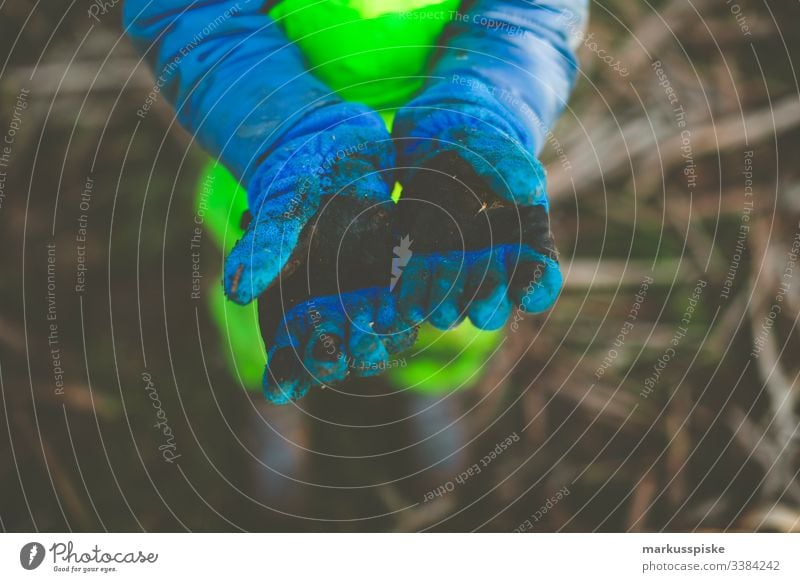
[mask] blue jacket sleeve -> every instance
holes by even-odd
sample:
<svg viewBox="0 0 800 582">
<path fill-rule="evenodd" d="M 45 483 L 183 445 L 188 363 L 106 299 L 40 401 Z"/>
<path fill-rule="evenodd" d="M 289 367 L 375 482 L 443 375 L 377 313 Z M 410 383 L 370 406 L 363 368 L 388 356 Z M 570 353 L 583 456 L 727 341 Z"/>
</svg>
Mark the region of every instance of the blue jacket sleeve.
<svg viewBox="0 0 800 582">
<path fill-rule="evenodd" d="M 499 127 L 507 131 L 531 152 L 537 155 L 544 143 L 545 137 L 564 107 L 573 84 L 577 69 L 574 49 L 587 17 L 587 0 L 476 0 L 465 2 L 461 12 L 445 31 L 442 41 L 443 47 L 431 70 L 431 80 L 412 104 L 417 107 L 457 104 L 475 105 L 488 110 Z"/>
<path fill-rule="evenodd" d="M 327 128 L 338 120 L 358 118 L 363 106 L 347 106 L 326 86 L 309 72 L 298 48 L 289 42 L 277 24 L 265 12 L 265 0 L 126 0 L 123 15 L 126 31 L 139 51 L 148 59 L 156 77 L 156 89 L 175 106 L 179 120 L 198 140 L 203 147 L 220 158 L 244 184 L 249 186 L 258 165 L 277 148 L 286 146 L 291 139 Z"/>
</svg>

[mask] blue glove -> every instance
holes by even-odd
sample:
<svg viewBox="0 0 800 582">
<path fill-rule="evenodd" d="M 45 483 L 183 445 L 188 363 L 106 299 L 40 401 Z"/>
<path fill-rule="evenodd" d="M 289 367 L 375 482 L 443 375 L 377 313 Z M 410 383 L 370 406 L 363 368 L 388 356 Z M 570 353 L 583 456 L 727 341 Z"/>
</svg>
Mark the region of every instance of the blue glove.
<svg viewBox="0 0 800 582">
<path fill-rule="evenodd" d="M 248 190 L 249 207 L 253 218 L 244 235 L 228 256 L 225 267 L 225 288 L 229 298 L 244 305 L 266 290 L 284 268 L 290 268 L 308 252 L 311 222 L 333 222 L 343 231 L 361 213 L 382 205 L 384 213 L 391 211 L 390 189 L 395 182 L 391 171 L 394 161 L 390 138 L 383 122 L 377 114 L 360 105 L 341 103 L 311 113 L 287 132 L 257 170 L 250 182 Z M 323 209 L 334 199 L 348 199 L 348 204 L 337 204 L 335 211 Z M 324 241 L 337 245 L 336 240 Z"/>
<path fill-rule="evenodd" d="M 342 382 L 350 375 L 366 377 L 381 373 L 391 366 L 391 356 L 411 347 L 416 339 L 416 327 L 405 328 L 393 333 L 380 334 L 375 330 L 380 327 L 386 329 L 396 325 L 397 311 L 395 299 L 384 286 L 308 300 L 285 312 L 271 345 L 268 364 L 264 379 L 264 392 L 267 399 L 276 404 L 285 404 L 298 399 L 305 395 L 311 387 L 322 385 L 333 386 Z M 271 329 L 270 324 L 263 321 L 268 318 L 261 306 L 268 303 L 261 301 L 259 305 L 263 331 Z"/>
<path fill-rule="evenodd" d="M 398 234 L 403 233 L 411 239 L 413 254 L 395 289 L 399 310 L 398 324 L 405 320 L 406 328 L 426 320 L 439 329 L 448 329 L 458 325 L 467 315 L 477 328 L 491 330 L 501 327 L 512 312 L 512 302 L 527 312 L 540 312 L 550 307 L 561 287 L 561 277 L 545 205 L 516 206 L 494 195 L 476 169 L 455 152 L 447 151 L 435 157 L 406 184 L 399 204 L 395 227 Z"/>
<path fill-rule="evenodd" d="M 443 49 L 422 92 L 398 113 L 393 130 L 404 193 L 399 205 L 398 236 L 409 235 L 415 252 L 395 290 L 401 315 L 413 325 L 427 318 L 438 328 L 451 328 L 467 315 L 478 328 L 495 329 L 502 326 L 512 311 L 512 301 L 529 312 L 543 311 L 552 305 L 561 289 L 562 279 L 549 227 L 544 168 L 536 158 L 551 127 L 564 106 L 576 72 L 570 32 L 586 16 L 584 0 L 551 0 L 540 2 L 476 0 L 444 32 Z"/>
<path fill-rule="evenodd" d="M 269 401 L 281 404 L 300 398 L 314 385 L 332 386 L 342 382 L 348 375 L 369 376 L 382 372 L 389 366 L 391 356 L 412 346 L 416 337 L 416 328 L 410 325 L 397 330 L 391 329 L 398 317 L 395 297 L 389 291 L 392 261 L 390 212 L 395 204 L 391 201 L 377 204 L 354 215 L 354 202 L 346 197 L 338 196 L 330 200 L 310 226 L 306 255 L 297 257 L 297 268 L 284 270 L 278 279 L 259 299 L 259 322 L 264 342 L 269 348 L 268 366 L 264 378 L 264 392 Z M 334 219 L 336 215 L 354 216 L 350 223 Z"/>
<path fill-rule="evenodd" d="M 322 256 L 330 263 L 330 252 L 319 253 L 319 248 L 336 247 L 346 232 L 349 240 L 370 239 L 378 223 L 388 224 L 394 178 L 386 169 L 394 168 L 393 145 L 381 117 L 364 105 L 346 103 L 308 71 L 302 55 L 264 11 L 264 1 L 238 2 L 227 0 L 125 0 L 123 21 L 130 38 L 153 67 L 156 78 L 154 97 L 162 95 L 174 104 L 178 119 L 211 154 L 219 157 L 246 188 L 252 221 L 226 261 L 223 285 L 229 298 L 243 305 L 275 287 L 261 302 L 270 328 L 262 329 L 271 355 L 275 356 L 283 384 L 266 370 L 264 386 L 270 399 L 283 401 L 300 396 L 312 382 L 338 381 L 348 372 L 335 363 L 325 367 L 321 378 L 314 359 L 305 369 L 308 335 L 292 309 L 303 311 L 303 303 L 325 291 L 337 298 L 324 301 L 319 315 L 347 344 L 349 359 L 371 363 L 388 357 L 389 350 L 364 339 L 352 324 L 375 320 L 387 311 L 377 305 L 375 288 L 386 288 L 389 279 L 363 281 L 345 274 L 342 286 L 322 289 L 317 283 L 303 289 L 301 273 L 313 281 L 315 269 L 308 263 Z M 408 343 L 412 330 L 387 337 L 388 348 Z M 295 347 L 300 357 L 287 368 L 287 356 L 276 353 L 277 348 Z M 358 272 L 358 254 L 347 257 L 346 274 Z M 152 99 L 137 112 L 141 118 L 147 115 Z M 278 294 L 286 285 L 293 290 L 289 295 Z M 275 316 L 282 310 L 288 317 Z M 311 378 L 300 379 L 308 371 Z"/>
</svg>

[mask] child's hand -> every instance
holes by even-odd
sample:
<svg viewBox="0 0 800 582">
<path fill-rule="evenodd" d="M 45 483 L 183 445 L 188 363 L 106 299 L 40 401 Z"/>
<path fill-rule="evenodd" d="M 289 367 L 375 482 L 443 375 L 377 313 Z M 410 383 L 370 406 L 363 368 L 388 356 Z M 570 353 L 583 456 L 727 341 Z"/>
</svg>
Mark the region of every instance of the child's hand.
<svg viewBox="0 0 800 582">
<path fill-rule="evenodd" d="M 256 171 L 247 190 L 252 218 L 244 234 L 226 259 L 224 285 L 227 297 L 243 305 L 258 297 L 261 329 L 269 357 L 263 383 L 267 399 L 283 403 L 301 397 L 312 385 L 337 384 L 350 373 L 363 375 L 383 368 L 398 345 L 408 346 L 411 330 L 383 339 L 374 332 L 373 325 L 388 327 L 395 319 L 393 298 L 387 295 L 391 266 L 391 218 L 396 208 L 389 195 L 394 183 L 393 171 L 394 153 L 392 141 L 380 116 L 362 105 L 340 102 L 310 114 L 294 125 Z"/>
<path fill-rule="evenodd" d="M 299 122 L 287 133 L 254 173 L 248 188 L 248 203 L 252 218 L 242 239 L 238 241 L 226 260 L 224 281 L 225 291 L 229 298 L 240 304 L 247 304 L 266 290 L 284 270 L 292 270 L 307 256 L 312 232 L 311 224 L 326 225 L 329 232 L 342 232 L 362 213 L 380 204 L 386 214 L 391 210 L 390 193 L 393 186 L 394 151 L 384 123 L 375 112 L 361 105 L 341 102 L 316 111 Z M 335 240 L 322 243 L 338 244 Z"/>
<path fill-rule="evenodd" d="M 416 322 L 429 315 L 433 324 L 447 328 L 466 314 L 480 327 L 498 328 L 510 312 L 512 300 L 528 311 L 541 311 L 553 304 L 562 284 L 550 233 L 544 171 L 536 158 L 565 104 L 579 66 L 573 50 L 586 15 L 587 0 L 477 0 L 464 4 L 461 15 L 447 26 L 423 87 L 416 97 L 398 112 L 392 131 L 398 158 L 398 179 L 404 187 L 402 206 L 415 204 L 419 210 L 401 210 L 401 215 L 433 218 L 406 220 L 407 233 L 429 239 L 433 230 L 451 229 L 449 238 L 416 246 L 414 257 L 396 289 L 403 313 Z M 430 172 L 442 171 L 442 181 L 431 183 Z"/>
<path fill-rule="evenodd" d="M 259 323 L 268 354 L 268 363 L 263 382 L 265 397 L 274 403 L 283 404 L 302 397 L 311 387 L 322 385 L 334 386 L 342 382 L 348 375 L 367 376 L 376 374 L 390 366 L 390 357 L 414 344 L 416 330 L 412 325 L 393 333 L 380 333 L 394 327 L 398 316 L 395 298 L 388 292 L 392 266 L 390 218 L 395 206 L 391 200 L 364 206 L 359 201 L 338 195 L 327 201 L 309 226 L 309 235 L 302 252 L 295 255 L 297 263 L 286 269 L 259 299 Z"/>
<path fill-rule="evenodd" d="M 562 282 L 554 243 L 550 232 L 544 170 L 541 164 L 499 128 L 491 125 L 489 116 L 477 107 L 443 104 L 441 108 L 407 109 L 399 113 L 395 132 L 404 188 L 398 211 L 397 230 L 400 235 L 410 235 L 414 254 L 395 289 L 401 316 L 415 325 L 426 320 L 442 330 L 455 326 L 467 315 L 479 329 L 496 329 L 502 326 L 513 310 L 514 303 L 527 312 L 541 312 L 551 307 L 560 290 Z"/>
</svg>

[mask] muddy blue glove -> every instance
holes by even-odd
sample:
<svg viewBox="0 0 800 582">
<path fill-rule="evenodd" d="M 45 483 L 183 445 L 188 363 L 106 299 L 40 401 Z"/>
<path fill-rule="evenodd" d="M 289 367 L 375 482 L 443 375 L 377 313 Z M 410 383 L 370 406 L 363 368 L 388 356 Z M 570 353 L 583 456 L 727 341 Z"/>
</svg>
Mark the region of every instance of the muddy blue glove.
<svg viewBox="0 0 800 582">
<path fill-rule="evenodd" d="M 396 223 L 397 234 L 410 236 L 414 253 L 395 289 L 403 317 L 414 324 L 426 319 L 439 328 L 453 327 L 467 315 L 480 328 L 495 329 L 503 325 L 516 303 L 532 313 L 550 308 L 560 291 L 562 279 L 549 226 L 545 173 L 537 158 L 549 130 L 563 108 L 576 72 L 571 31 L 585 19 L 585 0 L 550 0 L 538 2 L 482 0 L 466 3 L 466 10 L 445 30 L 441 52 L 421 93 L 397 114 L 393 131 L 404 190 Z"/>
<path fill-rule="evenodd" d="M 426 320 L 441 330 L 457 326 L 467 315 L 476 327 L 489 330 L 501 327 L 512 312 L 512 303 L 531 313 L 540 312 L 550 307 L 561 287 L 561 277 L 545 205 L 540 204 L 527 206 L 515 205 L 495 195 L 475 168 L 455 152 L 447 151 L 428 161 L 405 186 L 395 223 L 396 233 L 410 238 L 413 254 L 395 289 L 399 308 L 398 325 L 401 320 L 413 325 Z"/>
<path fill-rule="evenodd" d="M 340 381 L 349 371 L 337 362 L 321 365 L 316 351 L 305 344 L 320 337 L 308 334 L 295 313 L 310 311 L 302 305 L 322 293 L 335 295 L 336 299 L 323 301 L 317 311 L 325 326 L 336 324 L 335 335 L 345 346 L 343 360 L 372 364 L 388 357 L 387 347 L 406 344 L 402 333 L 388 338 L 386 343 L 362 336 L 372 328 L 366 324 L 353 331 L 354 322 L 375 323 L 393 308 L 391 298 L 386 301 L 376 289 L 389 285 L 376 270 L 367 277 L 349 277 L 363 270 L 357 265 L 363 254 L 332 256 L 329 249 L 339 247 L 346 232 L 349 249 L 368 243 L 381 224 L 389 237 L 390 191 L 395 179 L 387 169 L 394 167 L 393 146 L 382 119 L 366 106 L 344 102 L 307 70 L 301 54 L 264 10 L 264 1 L 125 0 L 124 24 L 136 47 L 148 58 L 156 76 L 155 94 L 164 96 L 175 105 L 178 119 L 211 154 L 218 156 L 246 187 L 252 220 L 225 263 L 224 286 L 229 298 L 243 305 L 272 289 L 259 304 L 271 361 L 264 378 L 268 398 L 281 402 L 298 397 L 312 384 Z M 329 269 L 331 261 L 346 274 L 323 287 L 314 267 L 324 263 Z M 290 366 L 286 351 L 295 354 Z M 279 378 L 270 371 L 277 366 Z"/>
<path fill-rule="evenodd" d="M 368 376 L 379 374 L 387 368 L 393 355 L 410 348 L 416 337 L 416 328 L 408 325 L 398 329 L 396 299 L 389 291 L 392 261 L 390 216 L 394 206 L 391 200 L 374 205 L 355 214 L 352 199 L 337 195 L 331 199 L 309 225 L 309 234 L 301 252 L 259 299 L 259 321 L 264 342 L 269 348 L 269 358 L 264 380 L 265 395 L 274 403 L 285 403 L 300 398 L 313 386 L 339 384 L 349 375 Z M 353 216 L 349 223 L 328 215 Z"/>
</svg>

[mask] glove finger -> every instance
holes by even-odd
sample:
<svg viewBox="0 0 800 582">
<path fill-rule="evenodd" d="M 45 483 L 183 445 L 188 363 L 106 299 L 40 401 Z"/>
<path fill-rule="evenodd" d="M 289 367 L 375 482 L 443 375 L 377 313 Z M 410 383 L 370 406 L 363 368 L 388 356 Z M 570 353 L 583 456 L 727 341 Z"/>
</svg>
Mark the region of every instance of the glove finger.
<svg viewBox="0 0 800 582">
<path fill-rule="evenodd" d="M 274 346 L 269 350 L 268 360 L 263 379 L 263 389 L 266 399 L 274 404 L 285 404 L 297 400 L 306 394 L 311 385 L 310 379 L 302 361 L 302 348 L 305 344 L 308 337 L 308 324 L 300 317 L 287 316 L 286 320 L 282 321 L 276 333 Z"/>
<path fill-rule="evenodd" d="M 377 375 L 385 369 L 390 357 L 381 337 L 374 329 L 377 308 L 377 304 L 380 299 L 376 297 L 359 294 L 346 311 L 349 317 L 350 331 L 347 346 L 348 353 L 347 364 L 348 370 L 356 375 L 365 377 Z"/>
<path fill-rule="evenodd" d="M 489 152 L 480 159 L 474 157 L 471 161 L 481 175 L 488 183 L 492 191 L 502 198 L 519 206 L 542 205 L 547 207 L 546 184 L 546 172 L 543 166 L 538 160 L 522 150 L 516 145 L 505 144 L 490 150 L 478 150 L 482 153 Z M 466 157 L 474 156 L 470 151 Z"/>
<path fill-rule="evenodd" d="M 284 268 L 297 245 L 302 229 L 302 224 L 299 220 L 288 218 L 277 218 L 271 216 L 267 219 L 256 219 L 251 222 L 242 238 L 236 244 L 225 261 L 224 286 L 225 292 L 229 299 L 241 305 L 247 304 L 267 289 Z"/>
<path fill-rule="evenodd" d="M 347 374 L 347 367 L 346 356 L 347 320 L 342 309 L 340 296 L 329 296 L 319 299 L 315 299 L 303 304 L 302 308 L 307 310 L 311 323 L 312 328 L 305 346 L 304 362 L 314 384 L 334 385 L 344 380 Z"/>
<path fill-rule="evenodd" d="M 415 255 L 409 262 L 396 285 L 398 311 L 403 319 L 413 325 L 418 325 L 425 319 L 429 311 L 429 293 L 436 256 L 428 255 Z"/>
<path fill-rule="evenodd" d="M 378 301 L 375 325 L 373 329 L 380 335 L 387 352 L 391 355 L 399 354 L 411 348 L 416 341 L 419 328 L 404 319 L 399 312 L 397 305 L 397 298 L 392 293 L 383 293 Z"/>
<path fill-rule="evenodd" d="M 532 313 L 537 313 L 545 311 L 551 307 L 557 298 L 563 284 L 563 279 L 558 262 L 529 248 L 507 253 L 506 267 L 508 271 L 513 273 L 509 287 L 509 295 L 512 301 L 519 305 L 520 309 Z"/>
<path fill-rule="evenodd" d="M 438 329 L 445 330 L 454 328 L 462 321 L 465 315 L 460 305 L 466 284 L 467 272 L 464 253 L 448 253 L 441 256 L 441 261 L 437 266 L 430 289 L 430 298 L 431 312 L 429 320 L 432 325 Z"/>
<path fill-rule="evenodd" d="M 480 329 L 493 330 L 500 328 L 505 322 L 511 313 L 511 304 L 508 297 L 507 277 L 504 261 L 504 255 L 499 247 L 479 252 L 471 266 L 465 296 L 472 299 L 468 311 L 470 319 L 474 325 Z"/>
</svg>

